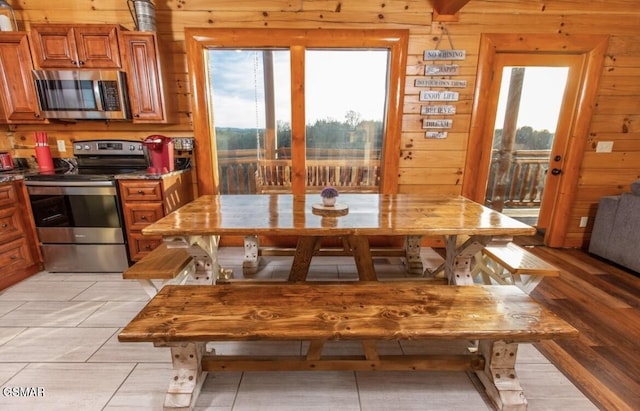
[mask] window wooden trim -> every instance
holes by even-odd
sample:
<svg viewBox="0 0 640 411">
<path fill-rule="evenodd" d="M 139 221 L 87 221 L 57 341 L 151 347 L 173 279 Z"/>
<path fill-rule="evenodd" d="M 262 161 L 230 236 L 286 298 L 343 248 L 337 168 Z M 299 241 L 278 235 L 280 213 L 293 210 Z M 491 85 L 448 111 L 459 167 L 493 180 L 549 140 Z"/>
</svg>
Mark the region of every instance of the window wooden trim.
<svg viewBox="0 0 640 411">
<path fill-rule="evenodd" d="M 389 80 L 385 132 L 381 162 L 384 166 L 380 186 L 380 193 L 397 193 L 402 113 L 409 30 L 365 30 L 331 29 L 313 30 L 281 29 L 218 29 L 186 28 L 185 33 L 191 96 L 194 136 L 196 147 L 195 154 L 198 188 L 200 194 L 218 194 L 219 178 L 216 161 L 217 157 L 215 143 L 214 128 L 210 121 L 207 107 L 211 104 L 208 92 L 209 86 L 204 69 L 206 65 L 205 50 L 218 47 L 261 48 L 278 47 L 291 49 L 292 53 L 298 53 L 306 48 L 384 48 L 390 50 Z M 304 139 L 305 122 L 304 111 L 292 109 L 295 114 L 292 118 L 292 139 Z M 292 189 L 294 194 L 304 194 L 304 169 L 293 168 L 292 172 L 294 181 Z M 292 86 L 292 106 L 304 107 L 304 87 L 297 82 Z M 296 71 L 304 69 L 303 65 L 295 66 L 292 58 L 292 78 L 296 78 Z M 293 151 L 292 160 L 297 156 L 302 156 L 302 160 L 293 163 L 304 164 L 304 152 Z"/>
</svg>

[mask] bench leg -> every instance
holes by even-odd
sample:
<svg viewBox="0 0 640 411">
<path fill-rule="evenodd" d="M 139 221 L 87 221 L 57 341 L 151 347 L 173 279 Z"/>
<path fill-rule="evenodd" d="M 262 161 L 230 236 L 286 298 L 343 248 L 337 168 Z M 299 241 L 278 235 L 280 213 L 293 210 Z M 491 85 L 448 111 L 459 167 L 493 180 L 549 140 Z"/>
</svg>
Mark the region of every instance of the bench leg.
<svg viewBox="0 0 640 411">
<path fill-rule="evenodd" d="M 472 275 L 474 278 L 481 274 L 482 283 L 486 285 L 491 285 L 495 283 L 502 285 L 510 285 L 514 284 L 511 273 L 504 267 L 486 255 L 481 251 L 475 254 L 475 266 L 472 271 Z"/>
<path fill-rule="evenodd" d="M 158 293 L 160 289 L 166 285 L 182 285 L 186 282 L 189 277 L 193 277 L 193 273 L 195 272 L 195 262 L 193 259 L 188 265 L 177 274 L 174 278 L 165 280 L 158 288 L 152 279 L 139 279 L 137 280 L 147 294 L 152 298 Z"/>
<path fill-rule="evenodd" d="M 202 360 L 205 350 L 205 342 L 197 342 L 195 343 L 171 343 L 167 344 L 171 349 L 172 362 L 174 371 L 164 402 L 164 410 L 190 410 L 194 409 L 197 399 L 207 375 L 207 371 L 202 371 Z"/>
<path fill-rule="evenodd" d="M 544 276 L 512 274 L 513 283 L 525 292 L 525 293 L 530 294 L 542 280 Z"/>
<path fill-rule="evenodd" d="M 517 343 L 507 343 L 503 341 L 491 341 L 483 340 L 479 342 L 479 349 L 480 353 L 485 359 L 485 369 L 475 372 L 484 386 L 487 393 L 496 406 L 498 410 L 507 411 L 525 411 L 527 408 L 527 401 L 515 371 L 515 366 L 517 354 Z"/>
<path fill-rule="evenodd" d="M 154 284 L 152 280 L 148 279 L 137 279 L 138 283 L 142 286 L 143 290 L 148 294 L 150 298 L 152 298 L 156 295 L 159 290 L 159 288 Z"/>
<path fill-rule="evenodd" d="M 420 255 L 420 250 L 421 236 L 406 236 L 404 245 L 405 251 L 405 258 L 407 266 L 407 270 L 409 274 L 419 275 L 423 275 L 423 266 L 422 261 Z"/>
</svg>

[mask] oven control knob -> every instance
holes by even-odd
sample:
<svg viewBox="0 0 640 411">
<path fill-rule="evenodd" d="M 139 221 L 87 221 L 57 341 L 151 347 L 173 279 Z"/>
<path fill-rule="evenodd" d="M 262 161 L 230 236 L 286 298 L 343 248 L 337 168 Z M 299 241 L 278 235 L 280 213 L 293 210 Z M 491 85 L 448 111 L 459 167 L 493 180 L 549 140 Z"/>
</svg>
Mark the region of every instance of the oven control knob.
<svg viewBox="0 0 640 411">
<path fill-rule="evenodd" d="M 82 150 L 82 148 L 83 148 L 81 144 L 77 144 L 74 146 L 75 150 Z"/>
<path fill-rule="evenodd" d="M 136 148 L 136 146 L 132 144 L 132 145 L 129 146 L 129 150 L 132 151 L 134 151 Z"/>
<path fill-rule="evenodd" d="M 91 148 L 91 146 L 87 144 L 85 144 L 84 147 L 85 150 L 90 150 Z"/>
</svg>

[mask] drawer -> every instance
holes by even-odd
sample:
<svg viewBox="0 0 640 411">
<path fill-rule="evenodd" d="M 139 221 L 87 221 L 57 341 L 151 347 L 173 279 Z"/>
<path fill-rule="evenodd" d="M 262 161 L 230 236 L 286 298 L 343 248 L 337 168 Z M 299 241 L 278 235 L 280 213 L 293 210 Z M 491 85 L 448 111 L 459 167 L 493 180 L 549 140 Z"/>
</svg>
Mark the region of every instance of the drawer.
<svg viewBox="0 0 640 411">
<path fill-rule="evenodd" d="M 16 207 L 8 207 L 4 208 L 0 208 L 0 243 L 3 243 L 7 241 L 20 236 L 23 234 L 23 230 L 18 208 Z"/>
<path fill-rule="evenodd" d="M 132 261 L 137 261 L 141 259 L 157 247 L 163 242 L 162 237 L 158 236 L 147 236 L 140 233 L 131 233 L 128 237 L 129 241 L 129 247 L 130 257 Z"/>
<path fill-rule="evenodd" d="M 33 263 L 33 258 L 30 251 L 30 248 L 25 238 L 20 238 L 0 246 L 0 264 L 3 272 L 6 272 L 27 267 Z"/>
<path fill-rule="evenodd" d="M 9 183 L 9 184 L 0 185 L 0 207 L 8 206 L 8 205 L 12 206 L 16 206 L 17 199 L 16 192 L 13 184 Z"/>
<path fill-rule="evenodd" d="M 124 209 L 124 215 L 127 229 L 132 231 L 141 229 L 163 217 L 163 207 L 162 203 L 137 203 L 133 204 L 125 204 Z"/>
<path fill-rule="evenodd" d="M 124 202 L 131 201 L 162 201 L 162 186 L 160 181 L 125 181 L 120 183 L 120 189 Z"/>
</svg>

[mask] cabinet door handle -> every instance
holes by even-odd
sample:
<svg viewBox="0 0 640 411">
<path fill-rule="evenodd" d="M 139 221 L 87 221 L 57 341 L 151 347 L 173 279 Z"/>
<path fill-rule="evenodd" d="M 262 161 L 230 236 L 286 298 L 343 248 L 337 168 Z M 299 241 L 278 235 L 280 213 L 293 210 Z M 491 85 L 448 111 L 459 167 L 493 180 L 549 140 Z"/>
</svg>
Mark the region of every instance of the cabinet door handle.
<svg viewBox="0 0 640 411">
<path fill-rule="evenodd" d="M 2 226 L 2 228 L 7 228 L 8 226 L 8 224 L 7 223 L 3 223 Z"/>
<path fill-rule="evenodd" d="M 15 255 L 11 255 L 13 256 L 10 256 L 11 261 L 12 260 L 16 260 L 18 257 Z"/>
<path fill-rule="evenodd" d="M 144 191 L 142 190 L 138 190 L 137 193 L 141 195 L 144 195 Z"/>
<path fill-rule="evenodd" d="M 147 220 L 147 217 L 143 215 L 143 216 L 140 217 L 141 220 Z"/>
</svg>

